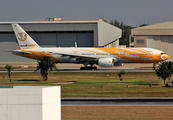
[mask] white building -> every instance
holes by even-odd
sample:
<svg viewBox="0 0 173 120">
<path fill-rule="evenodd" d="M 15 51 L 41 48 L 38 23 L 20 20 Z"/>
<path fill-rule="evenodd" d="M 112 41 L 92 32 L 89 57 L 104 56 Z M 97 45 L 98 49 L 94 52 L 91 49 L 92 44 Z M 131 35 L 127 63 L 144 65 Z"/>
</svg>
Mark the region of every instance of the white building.
<svg viewBox="0 0 173 120">
<path fill-rule="evenodd" d="M 0 86 L 0 119 L 3 120 L 61 120 L 61 90 L 60 86 L 51 87 L 49 86 L 8 86 Z"/>
</svg>

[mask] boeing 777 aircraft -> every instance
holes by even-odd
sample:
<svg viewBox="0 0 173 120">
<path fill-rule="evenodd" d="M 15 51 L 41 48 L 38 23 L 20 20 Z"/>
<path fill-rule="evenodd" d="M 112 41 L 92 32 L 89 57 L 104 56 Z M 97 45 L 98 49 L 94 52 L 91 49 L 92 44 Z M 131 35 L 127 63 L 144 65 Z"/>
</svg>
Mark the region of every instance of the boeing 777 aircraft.
<svg viewBox="0 0 173 120">
<path fill-rule="evenodd" d="M 63 48 L 41 48 L 24 30 L 17 24 L 12 24 L 13 29 L 20 47 L 20 50 L 15 50 L 11 51 L 12 53 L 13 54 L 38 60 L 42 58 L 43 56 L 47 56 L 51 57 L 52 60 L 57 63 L 80 63 L 84 64 L 84 67 L 81 67 L 81 70 L 86 69 L 92 69 L 96 70 L 98 68 L 93 66 L 95 64 L 100 66 L 103 67 L 122 66 L 122 63 L 153 63 L 153 69 L 155 69 L 155 64 L 156 64 L 161 61 L 167 60 L 170 57 L 162 51 L 156 49 L 150 48 L 106 48 L 100 47 L 86 48 L 82 47 L 74 48 L 69 47 Z M 86 66 L 90 65 L 90 67 Z"/>
</svg>

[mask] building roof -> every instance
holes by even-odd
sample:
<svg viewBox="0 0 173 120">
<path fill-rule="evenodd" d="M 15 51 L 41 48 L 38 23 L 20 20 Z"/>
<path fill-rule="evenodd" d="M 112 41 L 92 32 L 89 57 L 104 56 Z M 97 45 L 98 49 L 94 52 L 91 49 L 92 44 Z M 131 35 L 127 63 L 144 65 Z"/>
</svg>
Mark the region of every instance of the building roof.
<svg viewBox="0 0 173 120">
<path fill-rule="evenodd" d="M 42 21 L 104 21 L 101 19 L 68 19 L 54 18 L 47 18 L 44 20 L 39 20 Z"/>
<path fill-rule="evenodd" d="M 173 35 L 173 21 L 169 22 L 167 22 L 155 24 L 142 27 L 132 29 L 131 31 L 131 35 Z"/>
<path fill-rule="evenodd" d="M 5 24 L 20 23 L 24 23 L 22 24 L 27 23 L 38 23 L 36 24 L 41 23 L 96 23 L 104 20 L 100 19 L 67 19 L 69 20 L 58 18 L 46 18 L 45 20 L 33 21 L 16 21 L 4 22 L 0 22 L 0 24 Z"/>
</svg>

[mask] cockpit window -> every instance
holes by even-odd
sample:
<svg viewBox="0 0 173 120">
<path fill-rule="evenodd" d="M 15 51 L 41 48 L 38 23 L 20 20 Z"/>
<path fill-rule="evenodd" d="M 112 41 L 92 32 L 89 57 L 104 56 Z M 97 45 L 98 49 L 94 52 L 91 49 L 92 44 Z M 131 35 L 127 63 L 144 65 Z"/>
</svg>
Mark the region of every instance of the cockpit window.
<svg viewBox="0 0 173 120">
<path fill-rule="evenodd" d="M 167 54 L 165 53 L 159 53 L 162 55 Z"/>
</svg>

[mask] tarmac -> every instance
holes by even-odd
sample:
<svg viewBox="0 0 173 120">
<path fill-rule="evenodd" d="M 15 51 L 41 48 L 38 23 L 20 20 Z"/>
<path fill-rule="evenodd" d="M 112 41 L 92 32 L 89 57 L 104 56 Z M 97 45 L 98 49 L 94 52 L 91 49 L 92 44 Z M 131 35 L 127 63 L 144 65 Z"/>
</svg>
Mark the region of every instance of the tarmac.
<svg viewBox="0 0 173 120">
<path fill-rule="evenodd" d="M 94 65 L 98 67 L 96 68 L 104 69 L 108 69 L 106 68 L 113 69 L 152 69 L 153 64 L 151 63 L 123 63 L 123 66 L 119 66 L 107 67 L 99 67 L 98 65 Z M 2 70 L 4 69 L 5 71 L 5 65 L 7 64 L 11 65 L 17 69 L 35 69 L 37 65 L 37 62 L 0 62 L 0 69 Z M 65 63 L 60 63 L 56 64 L 57 68 L 60 69 L 80 69 L 80 67 L 83 67 L 83 64 L 79 64 Z M 23 67 L 25 66 L 26 68 Z"/>
</svg>

